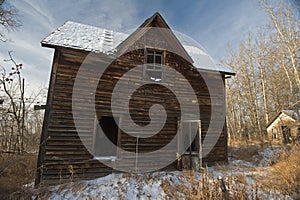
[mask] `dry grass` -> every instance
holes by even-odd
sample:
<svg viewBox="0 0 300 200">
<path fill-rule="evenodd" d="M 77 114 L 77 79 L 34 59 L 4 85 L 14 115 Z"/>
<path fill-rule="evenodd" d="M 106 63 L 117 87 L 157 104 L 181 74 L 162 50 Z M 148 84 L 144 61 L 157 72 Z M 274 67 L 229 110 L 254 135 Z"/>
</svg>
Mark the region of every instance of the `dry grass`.
<svg viewBox="0 0 300 200">
<path fill-rule="evenodd" d="M 296 145 L 291 148 L 291 150 L 284 150 L 280 153 L 280 157 L 275 164 L 273 164 L 269 171 L 269 176 L 267 181 L 263 181 L 264 186 L 268 188 L 274 189 L 279 191 L 283 194 L 289 195 L 294 198 L 296 199 L 300 199 L 300 145 Z"/>
<path fill-rule="evenodd" d="M 257 183 L 252 185 L 247 185 L 246 176 L 241 173 L 237 174 L 228 175 L 224 180 L 230 199 L 267 199 L 266 194 L 270 191 L 278 191 L 282 194 L 288 195 L 296 199 L 300 199 L 299 193 L 300 189 L 300 146 L 295 146 L 291 148 L 285 148 L 276 154 L 276 159 L 272 160 L 272 165 L 268 167 L 266 175 L 262 178 L 258 176 L 252 178 Z M 26 155 L 22 156 L 18 155 L 0 154 L 0 191 L 1 195 L 0 199 L 29 199 L 30 195 L 34 193 L 42 199 L 47 196 L 47 191 L 41 188 L 34 191 L 27 189 L 24 185 L 33 182 L 34 178 L 36 163 L 36 155 Z M 173 180 L 163 179 L 161 185 L 168 199 L 193 199 L 214 200 L 225 199 L 226 194 L 222 189 L 221 181 L 212 176 L 206 168 L 201 174 L 192 172 L 184 172 L 183 175 L 179 175 L 178 179 L 181 180 L 179 184 Z M 259 146 L 251 146 L 241 148 L 235 147 L 230 147 L 230 153 L 233 158 L 247 161 L 254 163 L 253 159 L 260 156 L 259 151 L 262 150 Z M 149 184 L 154 179 L 149 175 L 142 178 Z M 83 186 L 81 184 L 71 189 L 75 191 Z M 127 175 L 128 179 L 136 175 Z M 142 177 L 135 176 L 138 181 Z M 263 192 L 265 196 L 261 196 Z M 126 173 L 123 177 L 126 178 Z"/>
<path fill-rule="evenodd" d="M 184 199 L 197 200 L 214 200 L 227 199 L 224 197 L 228 196 L 229 199 L 236 200 L 259 199 L 256 194 L 258 192 L 255 190 L 251 191 L 250 193 L 246 191 L 246 189 L 243 185 L 239 184 L 230 184 L 234 181 L 235 177 L 228 177 L 228 179 L 224 180 L 225 186 L 227 191 L 225 192 L 223 189 L 221 181 L 216 179 L 206 170 L 202 174 L 200 180 L 195 178 L 195 174 L 192 172 L 188 172 L 184 173 L 185 176 L 189 184 L 183 183 L 176 185 L 171 182 L 173 181 L 167 181 L 167 180 L 162 183 L 162 187 L 167 195 L 168 199 L 182 199 L 184 196 Z"/>
<path fill-rule="evenodd" d="M 1 153 L 0 156 L 0 195 L 1 193 L 0 199 L 26 199 L 26 195 L 28 187 L 25 186 L 25 184 L 31 184 L 34 180 L 36 165 L 36 155 L 19 155 L 13 154 Z"/>
</svg>

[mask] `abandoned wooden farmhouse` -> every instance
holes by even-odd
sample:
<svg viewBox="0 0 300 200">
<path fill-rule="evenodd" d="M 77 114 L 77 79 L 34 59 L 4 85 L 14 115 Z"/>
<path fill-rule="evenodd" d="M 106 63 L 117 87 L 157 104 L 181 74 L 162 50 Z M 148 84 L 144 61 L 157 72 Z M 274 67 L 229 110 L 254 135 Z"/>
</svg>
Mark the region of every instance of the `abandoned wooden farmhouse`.
<svg viewBox="0 0 300 200">
<path fill-rule="evenodd" d="M 48 94 L 38 159 L 37 168 L 36 184 L 55 184 L 73 180 L 92 179 L 119 171 L 111 166 L 136 164 L 138 157 L 133 157 L 126 155 L 132 152 L 144 153 L 161 149 L 171 141 L 179 130 L 183 133 L 184 138 L 177 139 L 176 145 L 168 150 L 161 151 L 160 156 L 156 156 L 155 161 L 146 163 L 139 162 L 138 168 L 159 164 L 159 161 L 171 157 L 174 161 L 160 170 L 178 170 L 195 168 L 195 163 L 210 163 L 227 161 L 227 128 L 225 118 L 218 119 L 225 111 L 225 79 L 235 74 L 232 70 L 225 66 L 214 64 L 204 50 L 190 42 L 184 35 L 172 31 L 160 14 L 156 13 L 143 23 L 140 27 L 130 34 L 117 32 L 101 28 L 68 21 L 52 33 L 41 42 L 43 47 L 54 48 L 54 54 Z M 132 94 L 129 104 L 130 118 L 142 127 L 150 123 L 149 110 L 153 104 L 160 104 L 165 108 L 167 116 L 165 125 L 158 133 L 150 137 L 134 137 L 119 128 L 119 125 L 126 126 L 131 119 L 124 116 L 127 112 L 122 110 L 122 105 L 118 105 L 120 112 L 113 116 L 111 105 L 112 93 L 121 76 L 137 66 L 143 66 L 139 72 L 130 77 L 133 84 L 142 85 Z M 162 65 L 168 66 L 181 74 L 189 82 L 195 93 L 197 101 L 191 101 L 187 108 L 196 104 L 200 112 L 199 116 L 189 121 L 181 120 L 181 108 L 177 98 L 167 86 L 183 85 L 182 80 L 170 76 L 163 70 Z M 79 97 L 80 105 L 76 110 L 80 115 L 75 117 L 73 104 L 74 98 L 74 87 L 76 78 L 83 63 L 89 67 L 78 86 L 76 91 L 82 91 L 83 97 Z M 202 158 L 202 145 L 205 138 L 210 136 L 218 138 L 211 151 Z M 106 136 L 117 148 L 108 148 L 102 141 L 102 137 L 98 135 L 97 125 L 101 126 Z M 89 90 L 91 83 L 98 78 L 93 96 L 94 106 L 87 98 L 84 92 Z M 178 159 L 178 150 L 185 141 L 189 141 L 189 146 Z M 214 129 L 210 123 L 213 118 L 219 122 L 221 129 Z M 197 136 L 192 140 L 190 136 L 191 129 L 196 130 Z M 128 91 L 119 91 L 120 98 L 128 96 Z M 94 76 L 104 64 L 101 77 Z M 86 114 L 88 109 L 95 110 L 95 114 Z M 180 94 L 185 95 L 187 90 L 183 87 Z M 213 99 L 219 99 L 218 103 L 213 106 Z M 155 35 L 151 28 L 159 28 Z M 101 161 L 109 162 L 109 167 Z M 219 114 L 212 114 L 212 109 Z M 208 88 L 208 82 L 212 88 Z M 219 77 L 221 82 L 216 81 Z M 140 132 L 141 136 L 146 133 Z M 215 91 L 213 96 L 211 90 Z M 86 144 L 91 144 L 88 148 Z"/>
</svg>

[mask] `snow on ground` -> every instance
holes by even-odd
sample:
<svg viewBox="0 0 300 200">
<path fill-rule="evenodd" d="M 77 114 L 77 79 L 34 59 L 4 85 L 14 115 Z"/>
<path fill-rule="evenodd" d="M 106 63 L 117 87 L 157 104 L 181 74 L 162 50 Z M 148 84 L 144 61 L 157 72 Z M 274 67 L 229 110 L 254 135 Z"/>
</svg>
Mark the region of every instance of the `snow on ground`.
<svg viewBox="0 0 300 200">
<path fill-rule="evenodd" d="M 260 162 L 263 167 L 267 167 L 267 166 L 272 160 L 273 159 L 275 158 L 276 154 L 282 150 L 283 150 L 283 147 L 269 147 L 265 149 L 264 150 L 264 151 L 258 153 L 264 158 Z"/>
<path fill-rule="evenodd" d="M 94 180 L 77 182 L 49 188 L 51 195 L 47 198 L 52 200 L 65 199 L 84 199 L 88 198 L 103 199 L 126 199 L 130 200 L 139 199 L 165 199 L 166 195 L 161 185 L 163 181 L 172 181 L 176 185 L 185 184 L 190 187 L 190 185 L 180 172 L 172 172 L 168 173 L 164 172 L 155 172 L 155 173 L 131 175 L 131 176 L 124 174 L 112 174 L 105 177 L 99 178 Z"/>
<path fill-rule="evenodd" d="M 187 176 L 187 172 L 182 172 L 177 171 L 173 172 L 158 172 L 142 174 L 135 174 L 131 175 L 127 174 L 113 174 L 93 180 L 70 183 L 57 186 L 49 187 L 46 197 L 51 200 L 66 199 L 126 199 L 130 200 L 139 199 L 170 199 L 170 193 L 171 193 L 180 199 L 186 199 L 187 194 L 183 192 L 185 190 L 177 190 L 177 188 L 187 188 L 191 190 L 195 188 L 195 182 L 191 183 L 191 179 Z M 208 177 L 208 184 L 218 182 L 217 178 L 220 176 L 227 182 L 230 187 L 229 190 L 231 196 L 233 192 L 232 190 L 238 186 L 244 187 L 247 194 L 251 195 L 252 189 L 255 188 L 256 180 L 267 179 L 267 167 L 269 160 L 281 150 L 280 146 L 275 148 L 266 148 L 250 161 L 240 160 L 230 158 L 228 165 L 217 165 L 212 167 L 208 167 L 208 171 L 213 175 Z M 263 199 L 293 199 L 283 195 L 276 191 L 263 190 L 263 188 L 259 188 L 255 195 L 257 195 Z M 193 173 L 193 181 L 199 182 L 203 180 L 203 173 Z M 165 183 L 168 183 L 169 187 L 166 190 Z"/>
</svg>

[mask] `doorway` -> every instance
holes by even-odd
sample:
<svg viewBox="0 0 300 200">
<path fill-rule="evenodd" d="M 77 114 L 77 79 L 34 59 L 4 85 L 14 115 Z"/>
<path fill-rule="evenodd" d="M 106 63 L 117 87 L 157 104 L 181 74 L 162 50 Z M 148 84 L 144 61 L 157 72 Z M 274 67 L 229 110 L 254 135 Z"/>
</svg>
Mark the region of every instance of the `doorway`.
<svg viewBox="0 0 300 200">
<path fill-rule="evenodd" d="M 287 144 L 287 143 L 291 143 L 292 141 L 290 132 L 290 128 L 287 126 L 285 125 L 281 127 L 282 129 L 283 138 L 283 142 Z"/>
<path fill-rule="evenodd" d="M 182 156 L 182 168 L 185 169 L 189 170 L 191 169 L 195 170 L 199 170 L 202 165 L 202 151 L 201 130 L 201 121 L 199 120 L 185 120 L 181 122 L 181 133 L 182 137 L 183 137 L 181 141 L 184 143 L 180 144 L 184 147 L 188 147 L 186 151 Z M 192 137 L 195 136 L 194 138 Z"/>
</svg>

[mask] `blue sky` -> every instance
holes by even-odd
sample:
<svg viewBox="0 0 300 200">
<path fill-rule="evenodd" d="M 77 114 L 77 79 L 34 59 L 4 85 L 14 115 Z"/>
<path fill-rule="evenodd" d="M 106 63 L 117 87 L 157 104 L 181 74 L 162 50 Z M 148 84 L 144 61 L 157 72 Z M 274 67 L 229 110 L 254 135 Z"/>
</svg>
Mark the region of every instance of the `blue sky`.
<svg viewBox="0 0 300 200">
<path fill-rule="evenodd" d="M 17 8 L 23 25 L 17 32 L 11 32 L 7 35 L 11 41 L 7 43 L 0 43 L 0 65 L 6 65 L 1 61 L 8 57 L 7 51 L 13 50 L 15 59 L 24 65 L 23 73 L 26 79 L 27 87 L 35 89 L 48 86 L 53 54 L 53 50 L 48 48 L 41 47 L 40 41 L 61 25 L 68 20 L 115 30 L 116 31 L 124 31 L 136 28 L 146 19 L 158 11 L 165 19 L 171 28 L 189 36 L 201 44 L 214 59 L 219 60 L 225 57 L 229 44 L 235 47 L 238 45 L 239 41 L 246 37 L 248 31 L 255 31 L 258 27 L 263 26 L 268 19 L 260 8 L 258 0 L 228 0 L 224 1 L 218 0 L 188 0 L 182 1 L 176 0 L 172 1 L 124 0 L 83 0 L 79 1 L 75 0 L 10 0 L 9 2 Z"/>
</svg>

